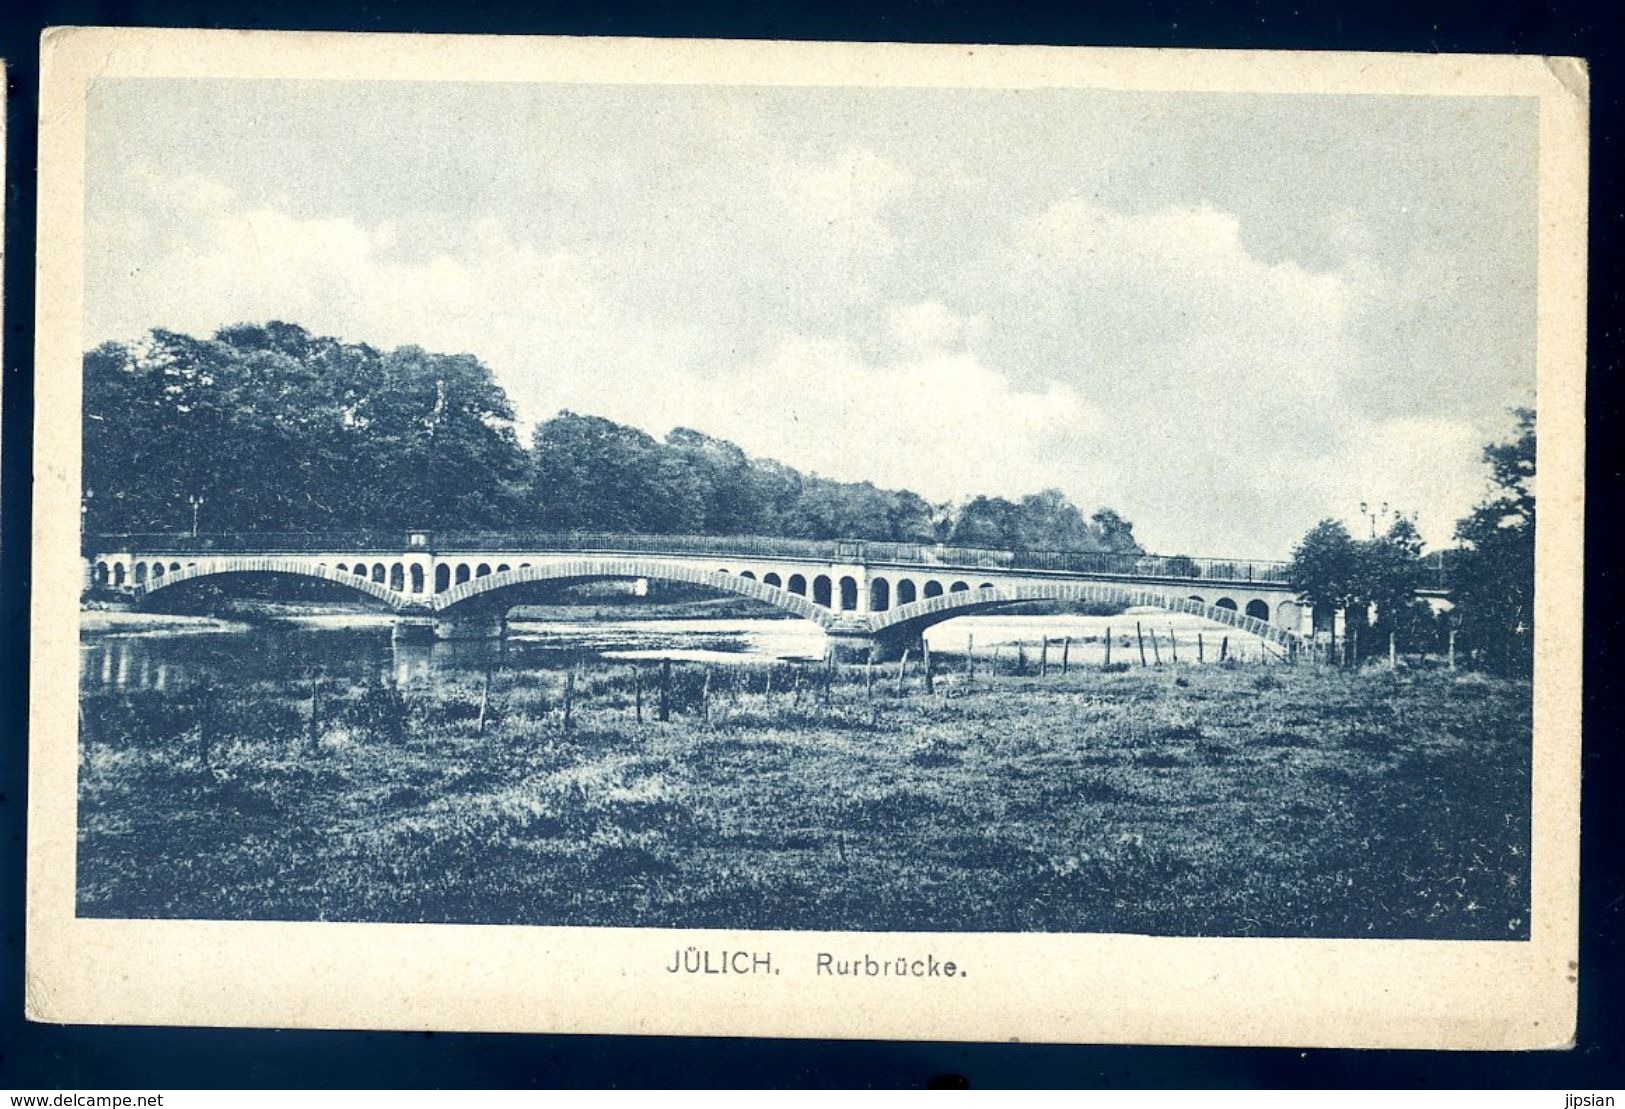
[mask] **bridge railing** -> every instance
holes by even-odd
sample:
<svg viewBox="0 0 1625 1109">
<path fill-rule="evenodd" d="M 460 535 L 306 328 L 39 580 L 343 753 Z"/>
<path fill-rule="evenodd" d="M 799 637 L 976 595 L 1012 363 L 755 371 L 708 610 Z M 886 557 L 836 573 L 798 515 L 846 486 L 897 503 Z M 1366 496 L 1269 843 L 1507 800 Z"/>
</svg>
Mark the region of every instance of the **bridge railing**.
<svg viewBox="0 0 1625 1109">
<path fill-rule="evenodd" d="M 796 558 L 832 562 L 877 563 L 947 569 L 1027 570 L 1141 578 L 1208 579 L 1232 582 L 1285 583 L 1287 563 L 1270 560 L 1200 558 L 1121 552 L 1015 550 L 864 540 L 817 540 L 753 536 L 658 535 L 585 532 L 420 532 L 423 541 L 414 544 L 403 532 L 354 531 L 345 533 L 251 532 L 220 534 L 137 533 L 86 538 L 86 553 L 126 550 L 147 553 L 307 553 L 398 554 L 415 548 L 440 553 L 516 550 L 603 552 L 755 558 Z"/>
</svg>

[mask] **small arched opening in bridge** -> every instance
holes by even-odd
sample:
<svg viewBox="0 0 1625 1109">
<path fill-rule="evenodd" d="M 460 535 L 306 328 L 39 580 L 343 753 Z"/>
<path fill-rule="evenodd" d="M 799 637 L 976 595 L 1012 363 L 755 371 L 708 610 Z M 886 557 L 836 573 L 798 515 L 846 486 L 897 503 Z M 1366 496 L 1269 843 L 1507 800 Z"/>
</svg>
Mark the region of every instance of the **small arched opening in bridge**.
<svg viewBox="0 0 1625 1109">
<path fill-rule="evenodd" d="M 511 570 L 511 566 L 506 563 L 501 563 L 496 566 L 496 573 L 506 573 Z"/>
<path fill-rule="evenodd" d="M 777 573 L 769 572 L 763 576 L 762 580 L 764 584 L 776 587 L 782 587 L 782 579 Z"/>
<path fill-rule="evenodd" d="M 126 577 L 125 569 L 122 564 L 115 564 L 113 567 L 113 584 L 116 586 L 124 586 Z"/>
<path fill-rule="evenodd" d="M 1260 599 L 1254 599 L 1247 603 L 1244 610 L 1245 615 L 1268 622 L 1270 618 L 1270 611 L 1268 603 Z"/>
<path fill-rule="evenodd" d="M 163 576 L 165 572 L 165 565 L 161 562 L 154 562 L 151 575 L 155 578 L 159 578 Z"/>
<path fill-rule="evenodd" d="M 486 563 L 479 563 L 475 570 L 475 578 L 490 576 L 492 572 L 491 566 Z"/>
<path fill-rule="evenodd" d="M 830 578 L 826 575 L 819 575 L 813 580 L 812 598 L 813 602 L 826 608 L 831 607 L 832 585 Z"/>
<path fill-rule="evenodd" d="M 451 569 L 448 564 L 442 563 L 435 567 L 435 583 L 434 588 L 436 593 L 445 592 L 451 585 Z"/>
<path fill-rule="evenodd" d="M 913 580 L 905 578 L 898 580 L 896 588 L 896 600 L 899 605 L 913 603 L 917 598 L 916 586 Z"/>
<path fill-rule="evenodd" d="M 465 583 L 470 580 L 472 571 L 470 565 L 465 562 L 457 565 L 455 572 L 455 584 L 461 584 Z"/>
<path fill-rule="evenodd" d="M 1205 605 L 1205 601 L 1203 597 L 1199 595 L 1191 595 L 1187 598 L 1192 602 Z"/>
<path fill-rule="evenodd" d="M 182 568 L 181 564 L 177 561 L 169 563 L 169 568 L 170 572 L 179 572 Z"/>
<path fill-rule="evenodd" d="M 979 585 L 979 590 L 991 590 L 996 587 L 991 583 L 985 582 Z"/>
<path fill-rule="evenodd" d="M 858 605 L 858 586 L 856 580 L 850 576 L 843 576 L 839 581 L 840 597 L 840 607 L 842 611 L 855 611 Z"/>
<path fill-rule="evenodd" d="M 348 563 L 336 563 L 335 569 L 338 573 L 345 574 L 349 573 Z"/>
<path fill-rule="evenodd" d="M 871 580 L 869 611 L 878 612 L 887 610 L 890 606 L 890 586 L 886 579 L 877 577 Z"/>
<path fill-rule="evenodd" d="M 381 584 L 385 583 L 388 572 L 386 566 L 380 562 L 374 564 L 372 568 L 371 580 L 376 583 Z"/>
<path fill-rule="evenodd" d="M 790 593 L 800 596 L 805 596 L 807 592 L 807 583 L 805 577 L 800 574 L 792 574 L 789 579 L 787 588 Z"/>
<path fill-rule="evenodd" d="M 108 584 L 110 580 L 110 571 L 108 565 L 105 561 L 99 561 L 95 564 L 93 577 L 95 584 L 99 586 L 104 586 Z"/>
<path fill-rule="evenodd" d="M 403 564 L 398 562 L 392 565 L 389 580 L 390 588 L 398 592 L 403 592 L 405 588 L 405 573 Z"/>
<path fill-rule="evenodd" d="M 955 581 L 950 587 L 950 593 L 969 592 L 969 585 L 963 581 Z"/>
<path fill-rule="evenodd" d="M 1232 611 L 1236 611 L 1238 607 L 1236 603 L 1232 598 L 1224 597 L 1217 600 L 1214 604 L 1216 608 L 1226 609 Z"/>
<path fill-rule="evenodd" d="M 356 561 L 351 569 L 354 575 L 361 577 L 368 577 L 368 569 L 364 561 Z"/>
<path fill-rule="evenodd" d="M 423 594 L 425 583 L 425 576 L 423 566 L 415 562 L 410 568 L 410 580 L 411 592 L 415 594 Z"/>
<path fill-rule="evenodd" d="M 741 579 L 756 581 L 756 575 L 751 571 L 747 570 L 740 573 Z"/>
<path fill-rule="evenodd" d="M 1298 630 L 1302 621 L 1303 606 L 1298 602 L 1293 600 L 1288 600 L 1278 603 L 1276 610 L 1276 623 L 1281 627 L 1293 630 Z"/>
<path fill-rule="evenodd" d="M 146 564 L 142 562 L 137 562 L 134 568 L 134 582 L 138 585 L 143 584 L 147 581 L 148 573 Z"/>
<path fill-rule="evenodd" d="M 942 584 L 938 581 L 933 579 L 926 582 L 923 591 L 923 598 L 928 599 L 942 595 L 944 591 Z"/>
</svg>

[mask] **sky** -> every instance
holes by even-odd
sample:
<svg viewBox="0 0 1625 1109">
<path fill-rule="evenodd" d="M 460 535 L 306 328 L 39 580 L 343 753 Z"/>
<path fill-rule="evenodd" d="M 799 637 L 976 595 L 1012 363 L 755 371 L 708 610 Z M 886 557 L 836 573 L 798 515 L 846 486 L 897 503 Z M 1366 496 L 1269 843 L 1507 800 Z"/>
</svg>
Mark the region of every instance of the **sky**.
<svg viewBox="0 0 1625 1109">
<path fill-rule="evenodd" d="M 809 472 L 915 490 L 935 501 L 1060 488 L 1087 512 L 1108 505 L 1130 519 L 1150 551 L 1279 558 L 1320 518 L 1340 518 L 1365 535 L 1360 502 L 1412 513 L 1433 546 L 1486 490 L 1482 446 L 1509 433 L 1512 406 L 1534 404 L 1537 108 L 1521 99 L 1117 92 L 1075 89 L 975 90 L 105 79 L 92 84 L 87 145 L 85 342 L 132 341 L 154 326 L 203 335 L 230 323 L 283 319 L 346 340 L 478 355 L 514 401 L 522 432 L 563 409 L 604 416 L 656 434 L 691 426 Z"/>
</svg>

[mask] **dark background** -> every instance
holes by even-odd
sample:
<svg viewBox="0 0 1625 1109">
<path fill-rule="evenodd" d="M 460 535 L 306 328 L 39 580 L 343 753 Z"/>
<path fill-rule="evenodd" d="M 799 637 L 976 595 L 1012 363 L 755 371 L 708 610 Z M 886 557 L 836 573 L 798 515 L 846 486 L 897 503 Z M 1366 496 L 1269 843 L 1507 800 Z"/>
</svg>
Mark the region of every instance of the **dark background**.
<svg viewBox="0 0 1625 1109">
<path fill-rule="evenodd" d="M 1611 647 L 1621 639 L 1613 521 L 1621 462 L 1609 433 L 1619 414 L 1619 256 L 1625 211 L 1619 172 L 1621 22 L 1618 1 L 1576 4 L 1505 1 L 1316 4 L 1310 0 L 1253 0 L 1247 3 L 1119 1 L 1108 5 L 958 0 L 762 3 L 448 3 L 438 0 L 18 0 L 0 9 L 0 55 L 7 59 L 8 109 L 5 252 L 3 460 L 0 481 L 0 1089 L 243 1087 L 918 1086 L 1212 1087 L 1217 1086 L 1538 1087 L 1574 1090 L 1625 1085 L 1618 1007 L 1625 1002 L 1620 973 L 1625 894 L 1622 874 L 1618 687 Z M 1574 1052 L 1511 1055 L 1264 1049 L 1149 1048 L 131 1028 L 64 1028 L 23 1023 L 23 918 L 29 571 L 34 212 L 39 31 L 59 23 L 376 31 L 676 36 L 1561 54 L 1587 56 L 1592 72 L 1592 177 L 1586 670 L 1579 1037 Z"/>
</svg>

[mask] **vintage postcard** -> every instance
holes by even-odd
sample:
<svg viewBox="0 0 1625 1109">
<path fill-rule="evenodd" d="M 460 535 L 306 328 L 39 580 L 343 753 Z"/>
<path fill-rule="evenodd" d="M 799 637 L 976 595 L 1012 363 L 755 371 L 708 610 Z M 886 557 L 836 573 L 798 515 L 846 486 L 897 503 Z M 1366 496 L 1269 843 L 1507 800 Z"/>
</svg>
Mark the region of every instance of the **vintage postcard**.
<svg viewBox="0 0 1625 1109">
<path fill-rule="evenodd" d="M 1576 59 L 62 29 L 42 42 L 28 974 L 28 1012 L 37 1021 L 973 1040 L 1515 1048 L 1565 1047 L 1575 1028 L 1588 74 Z"/>
</svg>

